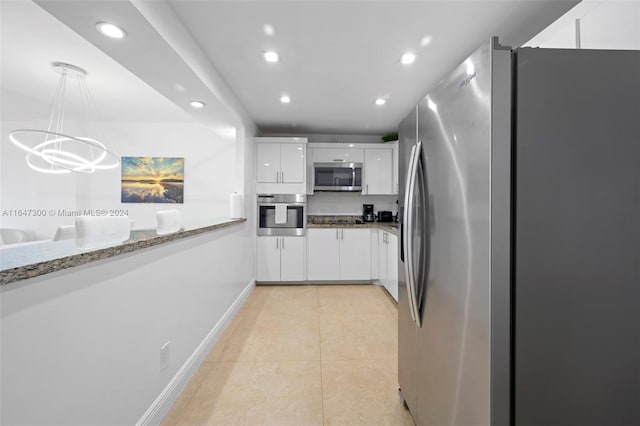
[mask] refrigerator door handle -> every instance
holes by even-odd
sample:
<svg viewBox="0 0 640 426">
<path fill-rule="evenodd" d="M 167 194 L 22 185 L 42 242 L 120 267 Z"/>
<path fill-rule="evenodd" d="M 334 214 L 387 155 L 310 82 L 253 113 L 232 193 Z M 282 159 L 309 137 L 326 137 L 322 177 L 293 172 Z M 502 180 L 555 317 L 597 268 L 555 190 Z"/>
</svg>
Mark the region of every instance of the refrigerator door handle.
<svg viewBox="0 0 640 426">
<path fill-rule="evenodd" d="M 414 290 L 414 294 L 415 298 L 414 303 L 416 310 L 415 314 L 417 319 L 417 323 L 421 328 L 422 322 L 422 317 L 420 312 L 421 308 L 420 302 L 424 300 L 424 295 L 427 290 L 428 281 L 430 273 L 431 245 L 431 199 L 429 198 L 427 172 L 426 167 L 426 162 L 423 152 L 423 145 L 422 141 L 418 141 L 418 146 L 416 156 L 415 172 L 416 176 L 421 175 L 422 184 L 421 200 L 423 220 L 423 226 L 422 235 L 424 252 L 419 262 L 425 262 L 420 266 L 424 266 L 424 276 L 419 277 L 416 288 Z"/>
<path fill-rule="evenodd" d="M 412 241 L 410 240 L 413 230 L 412 216 L 413 190 L 415 179 L 415 173 L 417 144 L 412 148 L 407 172 L 403 221 L 403 248 L 405 255 L 404 269 L 405 273 L 410 313 L 413 321 L 417 324 L 415 301 L 415 279 L 413 275 L 413 258 Z"/>
<path fill-rule="evenodd" d="M 408 258 L 410 259 L 409 266 L 411 273 L 411 291 L 413 299 L 412 307 L 414 311 L 413 316 L 418 327 L 422 327 L 422 319 L 420 313 L 420 300 L 422 300 L 423 288 L 427 278 L 419 276 L 419 272 L 416 268 L 420 268 L 422 259 L 415 260 L 413 249 L 413 241 L 409 240 L 408 246 L 410 250 Z M 416 146 L 413 164 L 410 190 L 411 202 L 409 213 L 410 233 L 413 239 L 414 226 L 415 228 L 414 206 L 416 194 L 416 187 L 419 182 L 419 174 L 423 180 L 426 178 L 424 166 L 423 155 L 423 142 L 418 140 Z M 420 204 L 424 209 L 420 212 L 416 212 L 424 214 L 425 201 L 423 197 Z M 428 236 L 428 230 L 421 229 L 422 234 L 421 237 Z M 423 191 L 419 195 L 425 197 Z M 420 185 L 423 189 L 425 185 Z"/>
</svg>

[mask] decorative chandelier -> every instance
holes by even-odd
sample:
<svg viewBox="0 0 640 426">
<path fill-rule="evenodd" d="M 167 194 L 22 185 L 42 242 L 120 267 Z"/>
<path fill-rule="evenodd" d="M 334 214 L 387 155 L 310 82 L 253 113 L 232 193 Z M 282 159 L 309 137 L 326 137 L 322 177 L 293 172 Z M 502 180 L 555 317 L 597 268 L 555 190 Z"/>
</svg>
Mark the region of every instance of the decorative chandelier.
<svg viewBox="0 0 640 426">
<path fill-rule="evenodd" d="M 64 134 L 63 127 L 65 108 L 65 94 L 68 79 L 73 79 L 77 80 L 81 101 L 81 107 L 83 111 L 91 104 L 91 97 L 86 82 L 87 72 L 83 69 L 74 65 L 59 62 L 55 62 L 51 64 L 55 71 L 61 74 L 52 103 L 50 119 L 47 129 L 18 129 L 11 132 L 9 138 L 12 143 L 26 152 L 25 158 L 28 166 L 34 170 L 45 173 L 60 174 L 75 172 L 84 173 L 92 173 L 98 170 L 117 168 L 120 164 L 117 156 L 106 148 L 104 144 L 92 138 Z"/>
</svg>

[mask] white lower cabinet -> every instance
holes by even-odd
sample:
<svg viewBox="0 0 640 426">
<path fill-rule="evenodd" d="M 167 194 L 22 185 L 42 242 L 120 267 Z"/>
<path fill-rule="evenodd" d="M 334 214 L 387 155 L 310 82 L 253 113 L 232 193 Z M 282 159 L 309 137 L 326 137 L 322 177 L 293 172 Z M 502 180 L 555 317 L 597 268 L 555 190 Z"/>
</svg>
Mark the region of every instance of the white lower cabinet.
<svg viewBox="0 0 640 426">
<path fill-rule="evenodd" d="M 388 253 L 388 279 L 386 288 L 396 301 L 398 301 L 398 238 L 395 234 L 388 233 L 388 239 L 387 243 Z"/>
<path fill-rule="evenodd" d="M 371 280 L 371 233 L 369 229 L 331 228 L 313 228 L 308 230 L 307 235 L 308 259 L 308 280 L 315 281 L 342 281 Z"/>
<path fill-rule="evenodd" d="M 388 280 L 388 248 L 386 242 L 386 238 L 387 233 L 381 230 L 378 230 L 378 266 L 379 270 L 378 274 L 378 278 L 380 282 L 385 288 L 387 287 L 386 283 Z"/>
<path fill-rule="evenodd" d="M 371 234 L 369 229 L 339 229 L 340 233 L 340 280 L 371 280 L 371 263 Z"/>
<path fill-rule="evenodd" d="M 381 283 L 397 302 L 398 298 L 398 237 L 391 233 L 380 230 L 378 234 L 379 260 L 379 279 Z"/>
<path fill-rule="evenodd" d="M 305 237 L 285 237 L 259 236 L 257 239 L 257 263 L 256 280 L 260 282 L 267 282 L 272 281 L 279 282 L 292 281 L 297 282 L 306 280 L 304 268 L 305 264 Z"/>
<path fill-rule="evenodd" d="M 307 272 L 309 280 L 339 280 L 340 254 L 340 242 L 338 238 L 338 229 L 321 228 L 323 229 L 307 229 L 308 264 Z"/>
</svg>

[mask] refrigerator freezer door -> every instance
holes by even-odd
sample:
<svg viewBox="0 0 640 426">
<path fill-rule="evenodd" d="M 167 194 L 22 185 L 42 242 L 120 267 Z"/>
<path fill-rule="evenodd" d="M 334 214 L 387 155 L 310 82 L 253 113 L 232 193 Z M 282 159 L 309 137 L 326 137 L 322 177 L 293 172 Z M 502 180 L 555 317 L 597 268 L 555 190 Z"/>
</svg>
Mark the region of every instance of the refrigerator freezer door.
<svg viewBox="0 0 640 426">
<path fill-rule="evenodd" d="M 491 88 L 491 47 L 488 43 L 458 67 L 419 104 L 418 123 L 418 136 L 424 143 L 430 203 L 431 265 L 429 277 L 422 301 L 422 328 L 418 329 L 418 400 L 417 425 L 487 425 L 491 423 L 490 412 L 491 391 L 490 380 L 491 323 L 490 252 Z"/>
<path fill-rule="evenodd" d="M 640 309 L 640 83 L 640 51 L 561 50 L 557 49 L 519 49 L 517 53 L 516 179 L 515 232 L 515 425 L 640 425 L 640 346 L 638 313 Z"/>
</svg>

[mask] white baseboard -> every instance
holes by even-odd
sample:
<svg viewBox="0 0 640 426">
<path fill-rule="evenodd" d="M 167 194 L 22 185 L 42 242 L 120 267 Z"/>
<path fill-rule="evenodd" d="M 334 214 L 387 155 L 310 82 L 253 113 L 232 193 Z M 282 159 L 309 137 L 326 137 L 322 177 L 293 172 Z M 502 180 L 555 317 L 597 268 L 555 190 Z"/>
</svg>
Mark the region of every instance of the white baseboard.
<svg viewBox="0 0 640 426">
<path fill-rule="evenodd" d="M 186 386 L 189 380 L 197 370 L 229 324 L 237 312 L 244 303 L 255 286 L 255 279 L 248 283 L 248 284 L 222 317 L 205 337 L 152 404 L 136 424 L 136 426 L 159 425 L 172 406 Z"/>
</svg>

